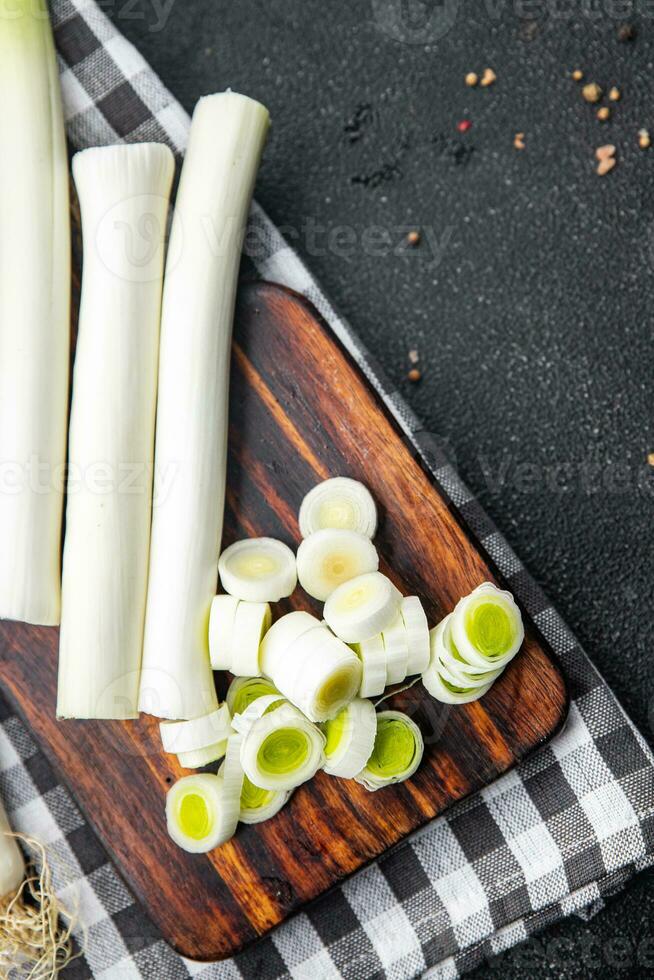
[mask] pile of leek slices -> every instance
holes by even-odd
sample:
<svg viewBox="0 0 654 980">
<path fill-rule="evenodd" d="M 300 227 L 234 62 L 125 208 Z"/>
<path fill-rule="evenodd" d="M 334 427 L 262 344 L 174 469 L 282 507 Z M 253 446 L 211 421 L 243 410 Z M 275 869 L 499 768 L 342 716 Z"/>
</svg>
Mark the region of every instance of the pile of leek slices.
<svg viewBox="0 0 654 980">
<path fill-rule="evenodd" d="M 267 537 L 233 543 L 220 556 L 219 573 L 225 593 L 214 597 L 209 620 L 209 645 L 212 669 L 229 671 L 233 676 L 224 704 L 205 716 L 188 721 L 162 722 L 160 728 L 164 751 L 176 754 L 182 767 L 195 770 L 220 762 L 217 773 L 203 772 L 180 778 L 167 793 L 166 814 L 169 833 L 179 846 L 191 852 L 205 852 L 231 839 L 239 822 L 254 824 L 271 818 L 286 804 L 294 789 L 319 772 L 356 781 L 371 791 L 411 778 L 421 763 L 424 747 L 420 729 L 404 712 L 377 709 L 373 698 L 382 699 L 387 686 L 401 684 L 410 677 L 420 680 L 435 699 L 448 704 L 462 704 L 482 697 L 518 651 L 524 636 L 521 614 L 511 595 L 486 582 L 478 587 L 431 631 L 419 597 L 403 597 L 391 580 L 379 571 L 379 557 L 372 541 L 378 524 L 374 499 L 363 485 L 348 478 L 334 478 L 317 485 L 303 500 L 298 518 L 303 539 L 296 556 L 284 543 Z M 270 603 L 289 597 L 299 583 L 310 596 L 324 602 L 323 620 L 299 610 L 273 621 Z"/>
</svg>

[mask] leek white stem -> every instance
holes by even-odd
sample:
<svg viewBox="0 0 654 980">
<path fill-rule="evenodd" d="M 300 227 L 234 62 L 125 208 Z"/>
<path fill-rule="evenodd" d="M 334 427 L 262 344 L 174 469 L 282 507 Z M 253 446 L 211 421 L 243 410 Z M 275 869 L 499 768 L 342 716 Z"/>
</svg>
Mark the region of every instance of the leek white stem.
<svg viewBox="0 0 654 980">
<path fill-rule="evenodd" d="M 59 75 L 45 0 L 16 0 L 0 20 L 0 91 L 3 97 L 0 118 L 0 229 L 3 237 L 0 252 L 0 459 L 7 475 L 0 499 L 0 617 L 44 625 L 57 625 L 60 620 L 60 550 L 66 444 L 70 318 L 70 235 L 68 162 L 59 89 Z"/>
<path fill-rule="evenodd" d="M 242 240 L 258 166 L 270 123 L 265 107 L 243 96 L 230 92 L 201 99 L 195 110 L 175 208 L 163 299 L 155 464 L 157 473 L 173 476 L 168 494 L 154 506 L 143 665 L 148 672 L 148 688 L 142 687 L 141 708 L 162 717 L 192 718 L 210 711 L 217 703 L 208 650 L 208 622 L 211 603 L 216 591 L 225 495 L 228 395 L 232 324 Z"/>
<path fill-rule="evenodd" d="M 63 570 L 62 613 L 57 714 L 69 718 L 134 718 L 137 714 L 149 558 L 157 373 L 165 228 L 174 163 L 171 151 L 161 144 L 136 144 L 86 150 L 74 156 L 73 171 L 81 206 L 84 255 L 78 341 L 74 373 L 69 446 L 70 465 Z"/>
</svg>

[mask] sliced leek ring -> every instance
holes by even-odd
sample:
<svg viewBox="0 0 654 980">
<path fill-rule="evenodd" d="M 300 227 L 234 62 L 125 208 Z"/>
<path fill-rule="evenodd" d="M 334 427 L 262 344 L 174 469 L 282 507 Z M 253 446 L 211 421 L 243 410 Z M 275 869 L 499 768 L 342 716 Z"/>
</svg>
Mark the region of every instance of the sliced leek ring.
<svg viewBox="0 0 654 980">
<path fill-rule="evenodd" d="M 251 703 L 260 697 L 270 695 L 277 695 L 281 696 L 269 679 L 258 677 L 234 677 L 226 693 L 226 703 L 233 717 L 244 712 Z"/>
<path fill-rule="evenodd" d="M 421 673 L 428 668 L 430 660 L 430 646 L 428 621 L 421 602 L 419 598 L 415 596 L 404 597 L 401 606 L 401 614 L 407 630 L 408 638 L 408 652 L 407 675 Z"/>
<path fill-rule="evenodd" d="M 225 756 L 227 745 L 227 739 L 199 749 L 186 752 L 181 752 L 177 754 L 178 761 L 183 768 L 192 769 L 199 769 L 221 759 Z"/>
<path fill-rule="evenodd" d="M 357 782 L 361 783 L 371 792 L 391 784 L 404 781 L 414 774 L 420 764 L 424 750 L 424 743 L 422 735 L 416 724 L 405 713 L 389 710 L 377 713 L 377 727 L 373 751 L 366 765 L 356 777 Z"/>
<path fill-rule="evenodd" d="M 402 596 L 388 578 L 379 572 L 371 572 L 359 576 L 339 586 L 328 598 L 324 608 L 324 618 L 335 634 L 348 643 L 356 643 L 370 639 L 390 627 L 398 615 Z"/>
<path fill-rule="evenodd" d="M 377 526 L 377 512 L 373 497 L 363 484 L 350 478 L 338 477 L 324 481 L 313 488 L 303 499 L 299 514 L 299 526 L 303 539 L 323 529 L 330 528 L 354 531 L 373 539 Z"/>
<path fill-rule="evenodd" d="M 434 634 L 434 654 L 438 661 L 438 671 L 442 679 L 452 686 L 464 689 L 471 689 L 475 687 L 484 687 L 493 682 L 503 672 L 504 668 L 481 672 L 479 668 L 475 668 L 476 672 L 471 672 L 465 663 L 455 657 L 452 650 L 451 629 L 452 613 L 443 619 L 443 629 Z"/>
<path fill-rule="evenodd" d="M 242 786 L 245 778 L 241 760 L 241 753 L 243 738 L 240 734 L 236 733 L 229 738 L 223 763 L 221 767 L 222 789 L 222 798 L 223 804 L 218 817 L 219 830 L 223 841 L 229 840 L 236 831 L 240 814 Z"/>
<path fill-rule="evenodd" d="M 284 662 L 287 652 L 297 639 L 304 633 L 321 625 L 319 620 L 308 613 L 301 611 L 296 611 L 285 615 L 275 622 L 264 636 L 260 649 L 260 662 L 263 673 L 274 680 L 279 665 Z"/>
<path fill-rule="evenodd" d="M 262 715 L 253 723 L 243 738 L 241 749 L 241 763 L 245 774 L 252 783 L 262 789 L 275 790 L 290 790 L 310 779 L 324 763 L 324 752 L 325 738 L 321 731 L 313 724 L 295 707 L 288 703 L 282 703 L 277 709 Z"/>
<path fill-rule="evenodd" d="M 387 666 L 386 653 L 382 633 L 372 638 L 352 645 L 361 662 L 362 667 L 361 680 L 359 691 L 359 698 L 365 698 L 377 697 L 383 693 L 387 684 Z"/>
<path fill-rule="evenodd" d="M 170 753 L 178 754 L 182 752 L 194 751 L 216 743 L 228 738 L 231 732 L 231 715 L 228 707 L 224 703 L 208 714 L 192 720 L 173 722 L 161 722 L 159 727 L 164 751 Z"/>
<path fill-rule="evenodd" d="M 209 648 L 212 670 L 230 670 L 232 661 L 232 641 L 234 634 L 234 622 L 238 605 L 240 600 L 230 595 L 216 595 L 212 601 L 209 622 Z"/>
<path fill-rule="evenodd" d="M 467 596 L 461 599 L 454 610 L 451 626 L 452 640 L 462 660 L 471 665 L 488 669 L 503 667 L 518 653 L 524 638 L 524 630 L 521 613 L 510 593 L 498 589 L 490 583 L 484 583 Z"/>
<path fill-rule="evenodd" d="M 355 653 L 325 626 L 318 623 L 314 629 L 301 633 L 293 643 L 277 661 L 271 677 L 276 686 L 288 700 L 302 711 L 310 721 L 317 722 L 325 721 L 335 716 L 343 706 L 353 699 L 359 689 L 361 680 L 361 664 Z"/>
<path fill-rule="evenodd" d="M 409 651 L 409 634 L 404 619 L 400 613 L 393 622 L 382 634 L 386 658 L 386 685 L 394 685 L 404 681 L 408 673 Z"/>
<path fill-rule="evenodd" d="M 202 773 L 187 776 L 180 779 L 171 787 L 166 796 L 166 813 L 167 829 L 170 836 L 182 849 L 191 853 L 206 853 L 224 842 L 224 823 L 221 817 L 223 806 L 223 778 L 213 774 Z"/>
<path fill-rule="evenodd" d="M 430 632 L 431 659 L 428 668 L 422 673 L 422 682 L 429 694 L 440 702 L 450 704 L 465 704 L 479 699 L 485 695 L 492 685 L 492 680 L 483 686 L 469 686 L 464 687 L 453 684 L 441 675 L 442 669 L 438 654 L 439 649 L 443 642 L 443 633 L 447 624 L 444 620 Z"/>
<path fill-rule="evenodd" d="M 242 713 L 234 716 L 232 724 L 233 729 L 239 734 L 246 736 L 256 721 L 271 711 L 275 710 L 283 704 L 287 703 L 281 695 L 274 694 L 260 697 L 250 703 Z"/>
<path fill-rule="evenodd" d="M 236 542 L 223 551 L 219 560 L 219 573 L 223 587 L 227 593 L 240 599 L 251 602 L 274 602 L 291 595 L 297 584 L 296 559 L 290 548 L 282 542 L 275 539 L 263 537 L 246 539 Z"/>
<path fill-rule="evenodd" d="M 309 595 L 324 602 L 334 590 L 343 583 L 364 573 L 376 571 L 379 565 L 379 557 L 376 549 L 368 537 L 355 531 L 327 528 L 311 534 L 302 541 L 297 553 L 297 571 L 300 584 Z"/>
<path fill-rule="evenodd" d="M 360 698 L 356 698 L 338 712 L 335 718 L 322 724 L 321 729 L 326 738 L 324 772 L 342 778 L 354 778 L 365 766 L 373 750 L 377 729 L 375 708 L 371 701 Z"/>
<path fill-rule="evenodd" d="M 272 618 L 270 606 L 267 602 L 259 603 L 240 601 L 236 610 L 232 645 L 231 672 L 237 676 L 253 677 L 260 674 L 260 646 L 262 639 L 272 624 Z"/>
<path fill-rule="evenodd" d="M 292 795 L 292 790 L 266 790 L 256 786 L 245 775 L 241 795 L 239 821 L 246 824 L 257 824 L 269 820 L 283 808 Z"/>
</svg>

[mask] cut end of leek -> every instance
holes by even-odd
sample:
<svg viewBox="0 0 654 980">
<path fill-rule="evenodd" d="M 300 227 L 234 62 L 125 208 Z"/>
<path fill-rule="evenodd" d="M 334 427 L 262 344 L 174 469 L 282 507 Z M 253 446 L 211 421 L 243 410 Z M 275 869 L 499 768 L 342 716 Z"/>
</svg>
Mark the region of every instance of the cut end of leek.
<svg viewBox="0 0 654 980">
<path fill-rule="evenodd" d="M 369 538 L 374 537 L 377 526 L 377 515 L 375 503 L 370 493 L 364 485 L 357 481 L 347 478 L 339 477 L 327 480 L 313 488 L 305 497 L 301 505 L 299 516 L 300 531 L 304 539 L 323 529 L 337 529 L 357 532 Z"/>
<path fill-rule="evenodd" d="M 388 785 L 404 781 L 413 775 L 421 762 L 424 750 L 424 743 L 421 732 L 415 723 L 404 713 L 390 710 L 377 713 L 377 728 L 373 751 L 366 765 L 356 777 L 357 782 L 361 783 L 371 792 Z"/>
<path fill-rule="evenodd" d="M 307 593 L 317 599 L 323 601 L 341 584 L 365 573 L 377 571 L 379 563 L 379 558 L 376 550 L 369 538 L 355 531 L 339 529 L 326 529 L 316 532 L 305 538 L 298 549 L 297 558 L 297 570 L 300 583 Z"/>
<path fill-rule="evenodd" d="M 322 724 L 321 728 L 326 739 L 324 772 L 342 778 L 354 778 L 365 766 L 373 751 L 377 729 L 375 708 L 372 702 L 357 697 L 347 705 L 332 719 Z"/>
<path fill-rule="evenodd" d="M 225 550 L 219 558 L 219 573 L 223 587 L 227 593 L 240 599 L 251 602 L 274 602 L 291 595 L 297 584 L 297 576 L 295 555 L 284 543 L 272 538 L 252 538 L 236 542 Z"/>
<path fill-rule="evenodd" d="M 205 853 L 224 842 L 225 838 L 220 825 L 220 816 L 223 805 L 222 794 L 223 778 L 212 774 L 199 774 L 184 777 L 176 782 L 168 792 L 166 799 L 166 816 L 168 833 L 178 846 L 191 853 Z"/>
<path fill-rule="evenodd" d="M 371 638 L 381 633 L 391 625 L 400 611 L 401 596 L 399 592 L 388 578 L 379 572 L 372 572 L 357 577 L 339 586 L 328 598 L 324 610 L 324 618 L 335 634 L 348 643 L 357 643 Z"/>
</svg>

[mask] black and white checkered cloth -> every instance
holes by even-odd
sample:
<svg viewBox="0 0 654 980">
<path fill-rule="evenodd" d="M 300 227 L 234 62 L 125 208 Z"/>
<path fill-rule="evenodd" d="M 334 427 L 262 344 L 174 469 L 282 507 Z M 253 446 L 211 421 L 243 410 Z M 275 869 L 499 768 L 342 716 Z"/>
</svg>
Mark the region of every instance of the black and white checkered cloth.
<svg viewBox="0 0 654 980">
<path fill-rule="evenodd" d="M 654 757 L 562 621 L 486 515 L 344 321 L 335 312 L 306 268 L 258 206 L 254 206 L 251 219 L 258 243 L 254 260 L 262 276 L 291 286 L 310 298 L 361 366 L 430 467 L 436 481 L 463 516 L 561 660 L 572 687 L 572 709 L 565 731 L 520 767 L 431 824 L 410 841 L 355 876 L 236 959 L 213 965 L 185 963 L 163 942 L 129 894 L 88 825 L 19 720 L 5 706 L 0 714 L 0 789 L 15 827 L 46 841 L 61 872 L 63 901 L 77 897 L 87 935 L 85 956 L 69 969 L 69 976 L 166 980 L 189 977 L 264 980 L 287 976 L 320 980 L 341 976 L 355 980 L 370 978 L 455 977 L 567 914 L 589 915 L 637 871 L 654 863 Z M 53 12 L 69 138 L 77 148 L 119 141 L 160 140 L 183 153 L 190 119 L 145 62 L 91 0 L 53 0 Z"/>
</svg>

